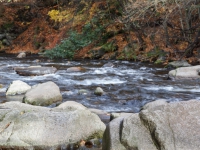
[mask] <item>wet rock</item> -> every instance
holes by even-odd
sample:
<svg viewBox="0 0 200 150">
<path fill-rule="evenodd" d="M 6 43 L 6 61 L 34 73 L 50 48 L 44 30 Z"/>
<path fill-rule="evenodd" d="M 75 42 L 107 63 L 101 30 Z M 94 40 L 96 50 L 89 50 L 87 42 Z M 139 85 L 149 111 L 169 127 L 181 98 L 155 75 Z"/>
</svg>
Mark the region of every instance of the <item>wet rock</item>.
<svg viewBox="0 0 200 150">
<path fill-rule="evenodd" d="M 168 73 L 169 77 L 169 78 L 176 79 L 196 79 L 200 78 L 199 74 L 200 66 L 200 65 L 196 65 L 198 66 L 185 67 L 181 67 L 174 70 L 172 70 Z"/>
<path fill-rule="evenodd" d="M 78 92 L 79 95 L 87 95 L 91 93 L 87 90 L 85 89 L 80 89 Z"/>
<path fill-rule="evenodd" d="M 24 52 L 22 52 L 18 54 L 17 58 L 22 58 L 26 57 L 26 53 Z"/>
<path fill-rule="evenodd" d="M 47 67 L 35 66 L 32 66 L 28 67 L 17 67 L 13 69 L 17 72 L 17 74 L 25 76 L 36 76 L 48 74 L 52 74 L 56 72 L 58 70 L 54 67 Z"/>
<path fill-rule="evenodd" d="M 6 95 L 13 95 L 26 93 L 27 91 L 31 89 L 31 86 L 30 86 L 26 83 L 22 81 L 18 80 L 14 81 L 9 85 L 9 86 L 6 92 Z"/>
<path fill-rule="evenodd" d="M 98 139 L 102 138 L 105 129 L 105 125 L 101 121 L 98 116 L 94 114 L 87 110 L 80 110 L 80 109 L 68 111 L 64 110 L 61 108 L 49 108 L 37 106 L 28 105 L 23 103 L 17 102 L 8 102 L 0 105 L 0 126 L 1 124 L 0 133 L 0 149 L 68 149 L 69 146 L 77 145 L 81 140 L 88 141 L 92 139 Z"/>
<path fill-rule="evenodd" d="M 179 61 L 175 61 L 171 62 L 167 65 L 167 68 L 176 68 L 183 67 L 187 67 L 191 66 L 187 61 L 183 60 Z"/>
<path fill-rule="evenodd" d="M 62 95 L 61 95 L 59 87 L 53 82 L 51 81 L 48 82 L 40 84 L 38 84 L 32 87 L 32 89 L 26 92 L 24 98 L 23 97 L 23 102 L 28 104 L 40 106 L 48 106 L 54 103 L 62 101 Z"/>
<path fill-rule="evenodd" d="M 97 87 L 95 90 L 94 94 L 100 96 L 104 94 L 104 92 L 102 88 L 101 87 Z"/>
<path fill-rule="evenodd" d="M 103 67 L 114 67 L 114 64 L 110 62 L 109 62 L 105 64 L 104 63 Z"/>
<path fill-rule="evenodd" d="M 71 67 L 67 69 L 67 72 L 79 72 L 86 71 L 86 69 L 82 67 Z"/>
</svg>

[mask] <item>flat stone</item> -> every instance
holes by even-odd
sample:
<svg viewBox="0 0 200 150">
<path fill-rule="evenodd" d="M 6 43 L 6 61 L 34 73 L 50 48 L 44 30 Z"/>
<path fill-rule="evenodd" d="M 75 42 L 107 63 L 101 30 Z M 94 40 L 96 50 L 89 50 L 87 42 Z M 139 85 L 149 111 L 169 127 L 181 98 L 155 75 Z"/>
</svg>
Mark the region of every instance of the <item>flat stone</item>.
<svg viewBox="0 0 200 150">
<path fill-rule="evenodd" d="M 36 76 L 48 74 L 52 74 L 56 72 L 58 70 L 54 67 L 47 67 L 35 66 L 32 66 L 28 67 L 17 67 L 13 69 L 15 70 L 17 74 L 25 76 Z"/>
</svg>

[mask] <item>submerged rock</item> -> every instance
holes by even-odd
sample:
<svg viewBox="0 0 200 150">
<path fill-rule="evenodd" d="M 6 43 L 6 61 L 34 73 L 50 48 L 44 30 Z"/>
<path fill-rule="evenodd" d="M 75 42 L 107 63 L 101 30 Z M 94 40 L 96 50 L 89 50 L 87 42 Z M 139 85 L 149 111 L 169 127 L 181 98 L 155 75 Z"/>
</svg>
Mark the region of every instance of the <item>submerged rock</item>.
<svg viewBox="0 0 200 150">
<path fill-rule="evenodd" d="M 35 66 L 32 66 L 28 67 L 17 67 L 13 69 L 15 70 L 17 74 L 25 76 L 36 76 L 48 74 L 52 74 L 56 72 L 58 70 L 54 67 L 47 67 Z"/>
<path fill-rule="evenodd" d="M 70 146 L 77 146 L 81 140 L 99 139 L 102 138 L 105 129 L 105 125 L 101 121 L 97 115 L 90 112 L 91 111 L 80 109 L 76 109 L 70 110 L 57 107 L 55 108 L 49 108 L 29 105 L 18 102 L 8 102 L 0 105 L 0 149 L 66 149 Z"/>
<path fill-rule="evenodd" d="M 77 72 L 86 71 L 86 69 L 82 67 L 71 67 L 67 69 L 67 72 Z"/>
<path fill-rule="evenodd" d="M 27 91 L 31 89 L 31 86 L 30 86 L 26 83 L 22 81 L 18 80 L 16 80 L 12 82 L 8 88 L 6 92 L 6 95 L 12 95 L 23 94 L 27 92 Z"/>
<path fill-rule="evenodd" d="M 40 84 L 38 84 L 32 87 L 32 89 L 26 92 L 22 102 L 34 105 L 44 106 L 48 106 L 52 104 L 57 102 L 61 102 L 62 100 L 62 95 L 61 95 L 59 87 L 53 82 L 51 81 L 48 82 Z"/>
</svg>

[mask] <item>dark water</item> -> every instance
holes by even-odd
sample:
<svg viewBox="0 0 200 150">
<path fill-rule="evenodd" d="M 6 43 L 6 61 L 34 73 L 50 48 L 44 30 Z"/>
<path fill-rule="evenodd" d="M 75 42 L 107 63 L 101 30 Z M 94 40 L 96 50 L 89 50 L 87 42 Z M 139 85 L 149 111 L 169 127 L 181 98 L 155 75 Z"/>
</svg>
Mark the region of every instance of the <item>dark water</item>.
<svg viewBox="0 0 200 150">
<path fill-rule="evenodd" d="M 4 102 L 8 101 L 5 95 L 6 89 L 13 80 L 20 80 L 25 82 L 32 86 L 38 83 L 42 83 L 48 81 L 54 81 L 60 88 L 64 101 L 72 100 L 81 103 L 87 107 L 102 109 L 111 112 L 136 112 L 140 110 L 141 106 L 151 101 L 158 99 L 165 99 L 170 102 L 173 101 L 179 101 L 193 99 L 200 99 L 200 88 L 199 86 L 200 80 L 179 81 L 167 80 L 167 76 L 168 70 L 160 66 L 156 66 L 155 64 L 126 61 L 112 61 L 88 60 L 76 61 L 60 60 L 49 62 L 45 58 L 28 57 L 24 59 L 18 59 L 14 57 L 0 57 L 0 83 L 4 85 L 2 89 L 0 89 L 0 102 Z M 13 69 L 14 67 L 25 66 L 34 66 L 32 65 L 51 66 L 55 66 L 58 70 L 55 74 L 51 74 L 42 76 L 19 76 Z M 78 72 L 70 73 L 66 71 L 66 69 L 73 66 L 81 66 L 87 69 L 85 72 Z M 97 96 L 93 94 L 96 87 L 101 87 L 106 93 L 102 96 Z M 112 67 L 104 67 L 102 66 L 110 61 L 116 66 Z M 88 94 L 81 94 L 78 92 L 82 89 L 88 90 Z M 35 59 L 40 59 L 40 62 L 36 63 Z"/>
</svg>

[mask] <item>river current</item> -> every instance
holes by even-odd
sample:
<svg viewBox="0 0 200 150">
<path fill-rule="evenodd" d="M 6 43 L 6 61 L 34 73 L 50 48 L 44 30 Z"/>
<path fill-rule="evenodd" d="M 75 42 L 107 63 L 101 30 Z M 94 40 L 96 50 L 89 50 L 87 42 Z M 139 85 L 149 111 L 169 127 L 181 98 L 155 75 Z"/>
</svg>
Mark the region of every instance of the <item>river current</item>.
<svg viewBox="0 0 200 150">
<path fill-rule="evenodd" d="M 0 59 L 0 84 L 4 85 L 0 90 L 0 102 L 3 103 L 11 100 L 5 96 L 6 90 L 11 82 L 15 80 L 20 80 L 25 82 L 32 86 L 36 84 L 51 81 L 55 82 L 60 88 L 63 97 L 63 101 L 76 101 L 90 108 L 95 108 L 104 110 L 110 112 L 138 112 L 144 104 L 159 99 L 165 99 L 169 102 L 190 100 L 191 99 L 200 99 L 200 85 L 199 87 L 200 80 L 169 80 L 167 75 L 169 71 L 163 66 L 158 66 L 154 64 L 129 61 L 105 60 L 87 60 L 73 61 L 65 60 L 49 61 L 44 58 L 30 56 L 23 59 L 19 59 L 14 56 L 5 57 L 1 56 Z M 53 66 L 58 69 L 56 73 L 40 76 L 21 76 L 16 73 L 13 68 L 16 67 L 37 66 L 35 65 L 48 66 Z M 83 72 L 66 72 L 68 67 L 81 66 L 87 70 Z M 101 97 L 94 94 L 95 87 L 100 87 L 106 92 Z M 103 65 L 109 62 L 113 63 L 115 67 L 104 67 Z M 79 93 L 83 88 L 88 93 Z M 41 60 L 38 63 L 35 59 Z"/>
</svg>

